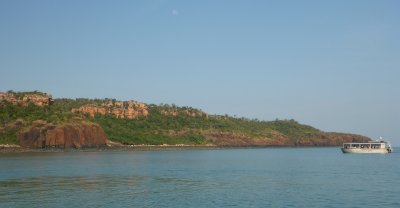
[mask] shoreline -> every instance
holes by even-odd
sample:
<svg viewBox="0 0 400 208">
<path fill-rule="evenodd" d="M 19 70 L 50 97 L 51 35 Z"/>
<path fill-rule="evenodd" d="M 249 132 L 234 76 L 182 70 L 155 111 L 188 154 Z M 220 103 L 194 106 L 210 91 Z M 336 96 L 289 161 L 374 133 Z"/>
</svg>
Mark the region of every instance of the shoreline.
<svg viewBox="0 0 400 208">
<path fill-rule="evenodd" d="M 184 150 L 192 150 L 231 149 L 250 149 L 273 148 L 327 148 L 340 147 L 338 146 L 272 146 L 274 145 L 268 146 L 249 145 L 245 146 L 219 146 L 211 144 L 205 145 L 187 145 L 183 144 L 169 145 L 165 144 L 161 145 L 123 145 L 91 147 L 73 148 L 30 148 L 22 147 L 18 145 L 14 145 L 0 144 L 0 153 L 43 153 L 47 152 L 51 153 L 60 152 L 96 152 L 119 151 L 164 151 L 171 150 L 169 151 Z"/>
<path fill-rule="evenodd" d="M 138 151 L 161 150 L 179 150 L 202 149 L 214 149 L 225 148 L 220 146 L 212 145 L 185 145 L 181 144 L 173 145 L 165 145 L 167 144 L 159 145 L 115 145 L 110 146 L 110 145 L 94 147 L 70 148 L 58 148 L 54 147 L 44 148 L 33 148 L 21 147 L 20 145 L 16 145 L 0 144 L 0 153 L 32 153 L 36 152 L 40 153 L 45 152 L 90 152 L 95 151 L 93 152 L 112 151 Z"/>
</svg>

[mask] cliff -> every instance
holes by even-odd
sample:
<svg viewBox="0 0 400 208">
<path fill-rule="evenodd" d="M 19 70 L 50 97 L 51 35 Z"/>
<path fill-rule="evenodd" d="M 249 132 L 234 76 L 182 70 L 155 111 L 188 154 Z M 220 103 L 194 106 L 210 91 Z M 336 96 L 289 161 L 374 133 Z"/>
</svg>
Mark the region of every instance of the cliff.
<svg viewBox="0 0 400 208">
<path fill-rule="evenodd" d="M 91 123 L 80 122 L 76 122 L 63 125 L 57 125 L 49 124 L 43 121 L 36 121 L 29 129 L 25 131 L 20 133 L 19 138 L 20 144 L 22 147 L 37 148 L 70 148 L 93 147 L 105 146 L 107 139 L 105 134 L 103 130 L 99 125 Z"/>
<path fill-rule="evenodd" d="M 148 113 L 148 108 L 146 104 L 140 102 L 132 101 L 106 101 L 98 105 L 94 104 L 87 104 L 78 108 L 74 108 L 70 111 L 74 113 L 88 114 L 93 118 L 95 114 L 104 115 L 109 115 L 113 116 L 117 118 L 123 118 L 132 119 L 141 116 L 147 117 Z"/>
</svg>

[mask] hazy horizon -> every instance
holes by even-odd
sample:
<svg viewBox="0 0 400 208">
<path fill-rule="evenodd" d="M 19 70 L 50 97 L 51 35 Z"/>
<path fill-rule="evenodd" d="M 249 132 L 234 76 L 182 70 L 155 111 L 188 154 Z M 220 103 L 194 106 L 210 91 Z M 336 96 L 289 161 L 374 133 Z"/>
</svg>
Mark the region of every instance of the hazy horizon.
<svg viewBox="0 0 400 208">
<path fill-rule="evenodd" d="M 38 90 L 52 94 L 56 98 L 114 98 L 120 100 L 133 100 L 157 104 L 164 103 L 195 107 L 211 114 L 226 114 L 261 120 L 292 119 L 325 131 L 355 133 L 377 139 L 381 136 L 400 147 L 400 134 L 397 129 L 400 122 L 400 81 L 400 41 L 400 24 L 399 1 L 229 1 L 159 1 L 0 1 L 0 71 L 1 75 L 0 90 L 29 91 Z"/>
</svg>

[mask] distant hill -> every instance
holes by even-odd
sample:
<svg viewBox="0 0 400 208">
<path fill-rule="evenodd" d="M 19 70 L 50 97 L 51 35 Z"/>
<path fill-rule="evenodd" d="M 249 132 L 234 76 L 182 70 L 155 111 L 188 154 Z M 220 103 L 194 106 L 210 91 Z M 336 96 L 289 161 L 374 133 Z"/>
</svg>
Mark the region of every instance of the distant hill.
<svg viewBox="0 0 400 208">
<path fill-rule="evenodd" d="M 301 124 L 294 120 L 282 120 L 266 121 L 252 120 L 245 118 L 238 118 L 226 115 L 210 115 L 198 109 L 165 104 L 159 105 L 150 104 L 134 101 L 118 101 L 114 99 L 53 99 L 50 95 L 40 92 L 14 92 L 10 91 L 6 93 L 0 93 L 0 144 L 21 144 L 22 146 L 43 148 L 44 147 L 84 147 L 105 145 L 110 141 L 125 144 L 143 144 L 147 145 L 176 144 L 201 145 L 210 144 L 220 146 L 337 146 L 345 142 L 363 142 L 371 139 L 366 137 L 352 134 L 323 132 L 313 127 Z"/>
</svg>

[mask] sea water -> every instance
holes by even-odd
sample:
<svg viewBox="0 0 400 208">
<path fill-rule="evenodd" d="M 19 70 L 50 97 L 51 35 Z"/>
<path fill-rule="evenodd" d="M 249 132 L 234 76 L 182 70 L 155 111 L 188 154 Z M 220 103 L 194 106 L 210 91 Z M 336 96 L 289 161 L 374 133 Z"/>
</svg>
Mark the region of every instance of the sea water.
<svg viewBox="0 0 400 208">
<path fill-rule="evenodd" d="M 0 153 L 0 207 L 156 207 L 310 207 L 400 207 L 400 148 L 391 154 L 342 154 L 339 148 L 263 148 L 259 149 L 221 149 L 199 150 L 149 151 L 64 152 L 42 153 Z"/>
</svg>

